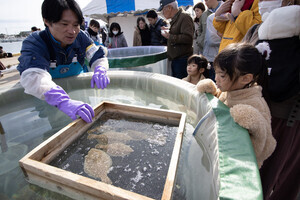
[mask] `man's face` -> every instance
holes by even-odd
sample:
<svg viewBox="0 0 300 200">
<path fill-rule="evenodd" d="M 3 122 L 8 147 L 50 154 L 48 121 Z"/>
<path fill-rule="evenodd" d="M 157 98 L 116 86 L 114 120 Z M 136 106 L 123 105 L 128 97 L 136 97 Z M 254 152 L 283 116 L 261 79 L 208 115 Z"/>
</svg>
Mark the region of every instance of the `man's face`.
<svg viewBox="0 0 300 200">
<path fill-rule="evenodd" d="M 169 5 L 167 5 L 163 7 L 162 12 L 164 16 L 166 19 L 170 19 L 172 16 L 171 15 L 172 7 Z"/>
<path fill-rule="evenodd" d="M 73 43 L 75 40 L 80 30 L 80 25 L 78 21 L 77 17 L 73 11 L 69 10 L 64 10 L 66 11 L 63 11 L 61 20 L 55 23 L 51 23 L 46 20 L 44 20 L 45 23 L 48 27 L 51 33 L 56 40 L 61 43 L 61 45 L 63 48 Z"/>
<path fill-rule="evenodd" d="M 205 3 L 208 8 L 208 9 L 212 9 L 213 8 L 213 4 L 214 0 L 205 0 Z"/>
<path fill-rule="evenodd" d="M 156 19 L 158 18 L 147 18 L 149 22 L 150 25 L 154 26 L 156 22 Z"/>
<path fill-rule="evenodd" d="M 93 31 L 97 33 L 98 31 L 99 33 L 99 28 L 94 26 L 90 26 L 90 27 Z"/>
</svg>

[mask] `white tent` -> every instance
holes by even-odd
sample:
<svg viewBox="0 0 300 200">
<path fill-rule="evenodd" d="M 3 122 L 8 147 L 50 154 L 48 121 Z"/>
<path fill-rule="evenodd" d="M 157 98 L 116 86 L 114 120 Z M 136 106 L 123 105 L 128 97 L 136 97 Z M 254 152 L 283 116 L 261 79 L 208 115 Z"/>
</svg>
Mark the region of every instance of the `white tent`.
<svg viewBox="0 0 300 200">
<path fill-rule="evenodd" d="M 82 9 L 84 15 L 89 16 L 98 15 L 105 15 L 118 13 L 140 11 L 152 9 L 156 9 L 158 8 L 160 4 L 160 0 L 146 0 L 148 1 L 142 0 L 92 0 L 87 6 Z M 186 6 L 191 5 L 191 6 L 201 1 L 199 0 L 177 0 L 179 6 Z"/>
</svg>

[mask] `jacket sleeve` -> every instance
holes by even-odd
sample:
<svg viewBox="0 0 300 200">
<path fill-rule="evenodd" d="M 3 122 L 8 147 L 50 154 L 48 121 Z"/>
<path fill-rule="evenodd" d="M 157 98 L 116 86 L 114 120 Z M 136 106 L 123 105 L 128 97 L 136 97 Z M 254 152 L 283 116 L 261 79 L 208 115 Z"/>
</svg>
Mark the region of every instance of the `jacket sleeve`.
<svg viewBox="0 0 300 200">
<path fill-rule="evenodd" d="M 106 38 L 105 45 L 107 48 L 109 45 L 109 38 L 111 37 L 107 36 Z"/>
<path fill-rule="evenodd" d="M 139 44 L 139 39 L 137 38 L 141 36 L 140 35 L 137 30 L 134 31 L 133 42 L 133 46 L 141 46 L 141 44 Z"/>
<path fill-rule="evenodd" d="M 107 71 L 109 68 L 109 66 L 108 59 L 105 57 L 101 58 L 100 58 L 94 61 L 92 65 L 91 64 L 91 69 L 94 71 L 97 66 L 101 66 L 106 68 Z"/>
<path fill-rule="evenodd" d="M 184 20 L 183 18 L 183 23 L 181 23 L 180 32 L 180 34 L 173 34 L 170 32 L 169 40 L 171 44 L 192 44 L 193 42 L 194 26 L 193 20 L 192 19 L 189 15 L 185 15 Z"/>
<path fill-rule="evenodd" d="M 207 19 L 206 15 L 202 16 L 201 17 L 201 23 L 198 28 L 198 32 L 197 43 L 200 48 L 203 48 L 204 46 L 204 42 L 206 33 L 207 23 Z"/>
<path fill-rule="evenodd" d="M 256 0 L 253 2 L 252 9 L 250 10 L 246 10 L 240 13 L 235 21 L 235 25 L 238 30 L 244 35 L 246 35 L 247 31 L 255 24 L 259 24 L 263 21 L 261 21 L 261 17 L 259 13 L 258 2 L 258 0 Z"/>
<path fill-rule="evenodd" d="M 56 85 L 52 80 L 52 78 L 50 74 L 45 70 L 38 68 L 30 68 L 26 70 L 21 74 L 20 83 L 25 90 L 24 92 L 28 94 L 32 95 L 40 99 L 44 99 L 44 94 L 51 89 L 51 88 L 56 86 Z"/>
<path fill-rule="evenodd" d="M 122 39 L 122 47 L 128 47 L 128 45 L 125 37 L 123 33 L 122 35 L 123 36 Z"/>
<path fill-rule="evenodd" d="M 218 32 L 222 34 L 224 34 L 227 22 L 228 21 L 216 21 L 216 20 L 214 17 L 213 24 L 213 25 Z"/>
<path fill-rule="evenodd" d="M 236 104 L 238 105 L 233 106 L 230 110 L 231 115 L 236 123 L 245 128 L 249 131 L 250 136 L 256 156 L 259 167 L 261 166 L 263 161 L 263 160 L 267 158 L 261 155 L 265 155 L 263 151 L 268 151 L 270 150 L 266 149 L 267 141 L 269 140 L 268 137 L 272 136 L 271 129 L 271 124 L 267 122 L 267 121 L 257 109 L 250 105 L 240 104 Z M 273 152 L 274 148 L 274 144 L 270 149 Z"/>
<path fill-rule="evenodd" d="M 206 21 L 207 25 L 206 23 L 206 31 L 204 43 L 207 41 L 209 41 L 210 46 L 213 47 L 219 47 L 221 41 L 221 37 L 217 34 L 217 30 L 214 28 L 213 23 L 214 15 L 215 15 L 214 13 L 209 16 L 208 17 Z"/>
<path fill-rule="evenodd" d="M 161 35 L 161 27 L 164 26 L 168 26 L 168 24 L 164 21 L 162 21 L 160 25 L 157 26 L 160 28 L 156 28 L 157 33 L 158 37 L 159 35 L 160 41 L 159 40 L 160 44 L 166 45 L 167 43 L 167 38 L 165 38 L 165 37 Z"/>
<path fill-rule="evenodd" d="M 156 34 L 156 35 L 160 35 L 161 37 L 161 28 L 162 26 L 166 26 L 165 22 L 164 24 L 163 21 L 162 21 L 158 23 L 153 30 Z"/>
</svg>

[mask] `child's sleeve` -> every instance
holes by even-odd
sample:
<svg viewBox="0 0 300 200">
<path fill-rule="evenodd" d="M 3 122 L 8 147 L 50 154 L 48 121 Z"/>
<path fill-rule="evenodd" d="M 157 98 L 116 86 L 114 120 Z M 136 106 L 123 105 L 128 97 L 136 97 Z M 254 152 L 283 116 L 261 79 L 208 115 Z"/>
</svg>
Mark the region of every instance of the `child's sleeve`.
<svg viewBox="0 0 300 200">
<path fill-rule="evenodd" d="M 197 84 L 197 88 L 198 92 L 205 93 L 210 93 L 217 97 L 219 97 L 220 93 L 220 92 L 217 88 L 215 83 L 210 79 L 207 78 L 207 79 L 200 80 Z"/>
<path fill-rule="evenodd" d="M 272 135 L 271 129 L 271 125 L 263 116 L 257 109 L 250 105 L 238 104 L 230 108 L 230 113 L 236 123 L 248 130 L 253 146 L 259 168 L 262 166 L 264 160 L 271 155 L 275 148 L 276 142 Z"/>
<path fill-rule="evenodd" d="M 213 21 L 213 25 L 214 27 L 219 33 L 224 34 L 226 26 L 226 25 L 228 21 L 216 21 L 216 17 L 214 17 Z"/>
</svg>

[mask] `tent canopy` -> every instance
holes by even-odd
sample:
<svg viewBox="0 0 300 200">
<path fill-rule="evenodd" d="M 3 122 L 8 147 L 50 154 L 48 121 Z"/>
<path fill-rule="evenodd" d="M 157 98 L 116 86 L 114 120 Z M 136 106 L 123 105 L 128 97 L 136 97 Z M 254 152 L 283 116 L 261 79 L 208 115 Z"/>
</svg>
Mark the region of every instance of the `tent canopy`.
<svg viewBox="0 0 300 200">
<path fill-rule="evenodd" d="M 110 16 L 114 16 L 118 13 L 122 13 L 126 12 L 131 13 L 141 13 L 146 11 L 144 10 L 154 9 L 158 9 L 160 4 L 160 0 L 153 0 L 149 1 L 141 0 L 92 0 L 87 6 L 82 9 L 83 13 L 83 15 L 92 17 L 96 18 L 100 18 L 104 19 Z M 191 6 L 198 2 L 200 2 L 200 0 L 177 0 L 179 6 L 186 6 L 191 5 Z"/>
</svg>

